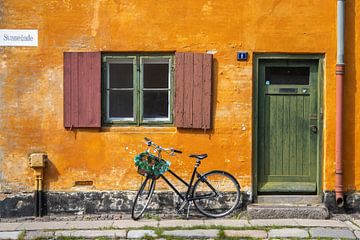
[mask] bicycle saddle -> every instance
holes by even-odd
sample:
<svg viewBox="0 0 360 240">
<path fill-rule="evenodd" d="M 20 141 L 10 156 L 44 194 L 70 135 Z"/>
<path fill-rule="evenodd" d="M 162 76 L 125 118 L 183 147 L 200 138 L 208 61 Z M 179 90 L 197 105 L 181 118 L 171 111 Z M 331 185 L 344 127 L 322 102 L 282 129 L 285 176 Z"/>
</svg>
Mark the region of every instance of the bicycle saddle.
<svg viewBox="0 0 360 240">
<path fill-rule="evenodd" d="M 201 160 L 206 158 L 208 156 L 205 152 L 205 154 L 193 154 L 189 155 L 189 157 L 196 158 Z"/>
</svg>

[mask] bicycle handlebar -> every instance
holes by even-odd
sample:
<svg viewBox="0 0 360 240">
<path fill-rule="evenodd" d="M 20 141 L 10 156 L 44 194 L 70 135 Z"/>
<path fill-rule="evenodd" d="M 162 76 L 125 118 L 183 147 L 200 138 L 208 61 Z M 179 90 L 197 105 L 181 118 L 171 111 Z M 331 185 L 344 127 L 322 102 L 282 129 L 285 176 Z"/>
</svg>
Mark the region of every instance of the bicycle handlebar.
<svg viewBox="0 0 360 240">
<path fill-rule="evenodd" d="M 174 153 L 180 153 L 181 155 L 182 151 L 176 149 L 170 148 L 164 148 L 152 142 L 152 140 L 146 137 L 143 138 L 146 140 L 146 144 L 150 147 L 150 146 L 154 146 L 156 148 L 160 150 L 170 151 Z"/>
</svg>

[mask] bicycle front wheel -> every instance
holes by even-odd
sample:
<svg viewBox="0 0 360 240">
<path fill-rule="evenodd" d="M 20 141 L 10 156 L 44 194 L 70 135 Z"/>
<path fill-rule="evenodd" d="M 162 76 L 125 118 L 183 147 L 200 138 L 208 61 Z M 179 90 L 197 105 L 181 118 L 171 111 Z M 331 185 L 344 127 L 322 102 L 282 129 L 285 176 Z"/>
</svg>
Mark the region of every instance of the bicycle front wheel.
<svg viewBox="0 0 360 240">
<path fill-rule="evenodd" d="M 239 202 L 240 198 L 240 186 L 236 179 L 230 174 L 223 171 L 216 170 L 207 173 L 197 180 L 194 185 L 193 196 L 195 198 L 194 203 L 195 207 L 203 214 L 209 217 L 222 217 L 231 213 L 237 206 Z"/>
<path fill-rule="evenodd" d="M 142 184 L 134 200 L 133 206 L 132 209 L 132 217 L 134 220 L 138 220 L 143 214 L 149 204 L 151 200 L 152 194 L 154 193 L 155 185 L 156 180 L 154 180 L 150 178 L 146 178 Z"/>
</svg>

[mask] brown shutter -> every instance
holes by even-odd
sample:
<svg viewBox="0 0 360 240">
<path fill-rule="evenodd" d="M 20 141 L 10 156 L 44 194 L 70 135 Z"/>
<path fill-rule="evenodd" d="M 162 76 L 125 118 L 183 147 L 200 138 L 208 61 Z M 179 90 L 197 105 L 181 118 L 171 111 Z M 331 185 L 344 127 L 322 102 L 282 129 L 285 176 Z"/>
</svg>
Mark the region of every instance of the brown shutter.
<svg viewBox="0 0 360 240">
<path fill-rule="evenodd" d="M 211 125 L 211 97 L 212 75 L 212 54 L 188 53 L 175 53 L 176 62 L 175 71 L 175 123 L 176 127 L 185 128 L 210 129 Z"/>
<path fill-rule="evenodd" d="M 64 126 L 72 128 L 73 127 L 101 127 L 101 52 L 65 52 L 64 55 Z"/>
</svg>

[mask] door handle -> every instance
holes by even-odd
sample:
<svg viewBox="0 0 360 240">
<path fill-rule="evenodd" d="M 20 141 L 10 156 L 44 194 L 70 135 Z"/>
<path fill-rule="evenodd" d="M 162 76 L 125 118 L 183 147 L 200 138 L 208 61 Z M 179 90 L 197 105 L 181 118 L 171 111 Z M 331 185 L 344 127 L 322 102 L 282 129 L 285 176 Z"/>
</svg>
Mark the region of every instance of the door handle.
<svg viewBox="0 0 360 240">
<path fill-rule="evenodd" d="M 316 125 L 312 125 L 311 127 L 310 125 L 310 129 L 312 133 L 316 134 L 318 131 L 318 129 Z"/>
</svg>

